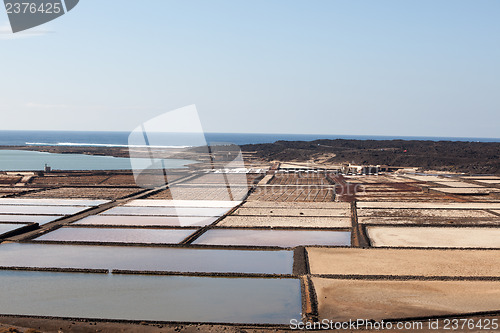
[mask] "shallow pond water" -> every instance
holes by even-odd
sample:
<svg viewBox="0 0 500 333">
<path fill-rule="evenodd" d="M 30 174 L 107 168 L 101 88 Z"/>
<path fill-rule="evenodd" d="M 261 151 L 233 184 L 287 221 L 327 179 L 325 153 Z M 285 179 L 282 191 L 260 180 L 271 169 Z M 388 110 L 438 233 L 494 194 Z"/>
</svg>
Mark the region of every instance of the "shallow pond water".
<svg viewBox="0 0 500 333">
<path fill-rule="evenodd" d="M 70 215 L 75 214 L 82 211 L 90 208 L 91 207 L 81 206 L 43 206 L 37 205 L 35 206 L 14 205 L 0 205 L 0 214 L 16 214 L 23 215 L 21 214 L 32 215 Z"/>
<path fill-rule="evenodd" d="M 119 275 L 71 273 L 0 271 L 0 308 L 3 314 L 90 318 L 167 321 L 250 323 L 287 324 L 293 318 L 300 318 L 301 306 L 301 295 L 299 279 L 241 278 L 224 278 L 136 275 Z"/>
<path fill-rule="evenodd" d="M 28 199 L 6 198 L 0 198 L 0 205 L 17 205 L 40 206 L 95 206 L 103 204 L 109 202 L 108 200 L 98 200 L 76 199 Z"/>
<path fill-rule="evenodd" d="M 61 216 L 41 215 L 0 215 L 0 222 L 26 222 L 37 223 L 41 225 L 48 223 L 57 219 L 61 218 Z"/>
<path fill-rule="evenodd" d="M 174 244 L 179 243 L 187 237 L 196 231 L 196 229 L 149 229 L 127 228 L 81 228 L 63 227 L 39 237 L 35 240 L 54 241 L 83 242 L 96 242 L 143 243 L 151 244 L 155 243 L 164 244 Z"/>
<path fill-rule="evenodd" d="M 203 272 L 248 273 L 271 274 L 291 274 L 293 265 L 293 251 L 232 250 L 171 248 L 151 247 L 111 246 L 76 245 L 9 243 L 0 245 L 0 266 L 10 267 L 63 268 L 94 269 L 148 271 Z"/>
<path fill-rule="evenodd" d="M 120 207 L 116 207 L 102 213 L 100 215 L 130 215 L 157 216 L 205 216 L 209 217 L 214 216 L 221 216 L 225 214 L 230 208 L 214 208 L 200 207 L 196 208 L 190 207 L 182 207 L 178 208 L 170 207 L 140 207 L 122 206 Z"/>
<path fill-rule="evenodd" d="M 0 235 L 25 226 L 28 224 L 5 223 L 0 223 Z"/>
<path fill-rule="evenodd" d="M 125 206 L 146 207 L 193 207 L 220 208 L 224 207 L 227 208 L 231 208 L 236 206 L 242 202 L 240 201 L 228 201 L 206 200 L 165 200 L 143 199 L 134 200 L 126 204 Z"/>
<path fill-rule="evenodd" d="M 210 224 L 217 220 L 217 217 L 199 217 L 185 216 L 181 217 L 175 216 L 123 216 L 101 215 L 90 216 L 73 223 L 79 225 L 93 225 L 100 226 L 98 225 L 127 226 L 205 226 Z"/>
<path fill-rule="evenodd" d="M 346 246 L 350 245 L 351 233 L 342 231 L 316 231 L 276 230 L 252 230 L 230 229 L 212 229 L 200 236 L 193 244 L 218 245 L 265 246 L 292 247 L 302 245 L 319 245 Z"/>
</svg>

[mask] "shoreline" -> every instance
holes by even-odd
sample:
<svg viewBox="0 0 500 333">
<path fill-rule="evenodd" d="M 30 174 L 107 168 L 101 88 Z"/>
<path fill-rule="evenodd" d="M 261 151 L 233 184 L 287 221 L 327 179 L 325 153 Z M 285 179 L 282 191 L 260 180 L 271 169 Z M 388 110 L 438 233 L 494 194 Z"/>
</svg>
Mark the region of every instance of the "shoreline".
<svg viewBox="0 0 500 333">
<path fill-rule="evenodd" d="M 475 174 L 500 174 L 500 142 L 466 142 L 406 140 L 357 140 L 337 139 L 333 140 L 324 139 L 312 141 L 277 141 L 272 143 L 240 145 L 246 161 L 262 161 L 268 163 L 305 163 L 313 166 L 322 167 L 333 165 L 355 164 L 373 166 L 384 166 L 408 168 L 416 168 L 420 172 L 441 172 Z M 76 146 L 56 146 L 26 145 L 22 146 L 2 145 L 0 150 L 15 150 L 34 151 L 61 154 L 78 154 L 124 158 L 130 158 L 128 147 Z M 209 159 L 204 153 L 196 153 L 196 149 L 172 149 L 166 148 L 164 153 L 179 158 L 188 159 L 206 163 Z M 134 148 L 139 153 L 144 148 Z"/>
</svg>

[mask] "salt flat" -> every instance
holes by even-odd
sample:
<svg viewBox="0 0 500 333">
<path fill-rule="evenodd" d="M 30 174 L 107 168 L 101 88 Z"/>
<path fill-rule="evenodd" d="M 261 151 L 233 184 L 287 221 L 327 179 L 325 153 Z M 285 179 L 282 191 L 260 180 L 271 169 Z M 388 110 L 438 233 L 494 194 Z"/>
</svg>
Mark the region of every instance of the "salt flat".
<svg viewBox="0 0 500 333">
<path fill-rule="evenodd" d="M 488 311 L 498 311 L 500 295 L 500 282 L 496 281 L 398 281 L 376 280 L 350 280 L 317 278 L 313 277 L 312 279 L 318 299 L 319 317 L 331 320 L 342 321 L 352 319 L 365 318 L 375 320 L 439 316 Z"/>
<path fill-rule="evenodd" d="M 292 216 L 317 217 L 323 216 L 332 217 L 346 217 L 351 215 L 350 209 L 338 209 L 334 208 L 330 209 L 322 209 L 300 208 L 251 208 L 243 207 L 235 211 L 232 215 L 246 215 L 269 216 Z"/>
<path fill-rule="evenodd" d="M 232 227 L 283 227 L 306 228 L 351 228 L 351 219 L 344 217 L 304 217 L 282 216 L 277 217 L 253 216 L 228 216 L 221 221 L 217 226 Z"/>
<path fill-rule="evenodd" d="M 453 227 L 404 227 L 368 226 L 366 231 L 371 242 L 374 247 L 421 247 L 438 248 L 442 247 L 463 248 L 500 248 L 500 228 L 472 227 L 455 228 Z"/>
<path fill-rule="evenodd" d="M 242 207 L 247 208 L 284 208 L 317 209 L 350 209 L 350 203 L 344 202 L 284 202 L 262 201 L 248 201 L 243 204 Z"/>
<path fill-rule="evenodd" d="M 231 208 L 241 203 L 241 201 L 229 201 L 207 200 L 169 200 L 142 199 L 138 200 L 132 200 L 123 206 L 148 207 L 185 207 L 192 208 L 190 207 L 209 208 Z"/>
<path fill-rule="evenodd" d="M 491 218 L 495 217 L 495 215 L 483 210 L 474 210 L 452 209 L 441 209 L 437 210 L 433 209 L 360 209 L 357 215 L 360 217 L 430 217 L 447 217 L 470 218 L 477 218 L 482 217 Z"/>
<path fill-rule="evenodd" d="M 456 250 L 396 249 L 371 249 L 349 248 L 320 248 L 308 247 L 307 250 L 311 274 L 354 275 L 420 276 L 433 277 L 451 276 L 458 277 L 493 277 L 500 276 L 500 250 Z"/>
<path fill-rule="evenodd" d="M 428 209 L 500 209 L 500 203 L 491 203 L 469 202 L 404 202 L 368 202 L 366 201 L 357 203 L 357 207 L 362 209 L 365 208 L 407 208 L 411 209 L 415 208 Z"/>
</svg>

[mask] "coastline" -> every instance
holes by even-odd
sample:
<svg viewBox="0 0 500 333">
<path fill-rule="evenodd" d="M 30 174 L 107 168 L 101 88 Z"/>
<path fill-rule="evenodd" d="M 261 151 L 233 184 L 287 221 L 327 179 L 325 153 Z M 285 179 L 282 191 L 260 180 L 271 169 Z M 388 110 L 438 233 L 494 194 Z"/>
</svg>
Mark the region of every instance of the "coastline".
<svg viewBox="0 0 500 333">
<path fill-rule="evenodd" d="M 395 167 L 412 167 L 424 172 L 432 171 L 439 172 L 478 174 L 500 174 L 500 142 L 467 142 L 407 140 L 354 140 L 338 139 L 332 140 L 322 139 L 311 141 L 278 141 L 271 143 L 241 145 L 240 147 L 245 156 L 245 160 L 257 160 L 273 163 L 289 162 L 314 164 L 321 167 L 336 164 L 385 165 Z M 22 146 L 2 145 L 0 150 L 20 150 L 44 152 L 58 154 L 79 154 L 125 158 L 130 158 L 129 149 L 125 147 L 46 145 L 26 145 Z M 167 155 L 175 154 L 177 158 L 196 160 L 200 162 L 207 161 L 207 157 L 193 149 L 163 148 Z M 147 158 L 147 148 L 135 148 L 137 152 L 143 151 Z"/>
</svg>

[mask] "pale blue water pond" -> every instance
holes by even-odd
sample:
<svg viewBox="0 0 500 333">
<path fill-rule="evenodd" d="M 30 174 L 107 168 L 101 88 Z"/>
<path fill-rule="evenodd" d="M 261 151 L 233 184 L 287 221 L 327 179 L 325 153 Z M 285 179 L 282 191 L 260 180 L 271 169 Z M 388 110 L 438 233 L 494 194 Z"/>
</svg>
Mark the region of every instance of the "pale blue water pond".
<svg viewBox="0 0 500 333">
<path fill-rule="evenodd" d="M 103 215 L 126 215 L 133 216 L 131 215 L 148 216 L 187 216 L 210 217 L 215 217 L 223 215 L 231 209 L 227 208 L 218 208 L 196 207 L 141 207 L 123 206 L 115 207 L 100 214 Z"/>
<path fill-rule="evenodd" d="M 43 170 L 46 163 L 56 170 L 131 170 L 131 163 L 129 158 L 121 158 L 106 156 L 100 156 L 80 154 L 58 154 L 33 151 L 15 150 L 0 150 L 0 170 L 5 171 L 30 171 Z M 164 162 L 165 168 L 182 168 L 194 161 L 177 159 L 169 159 Z M 134 165 L 146 168 L 150 165 L 151 161 L 148 159 L 134 159 Z"/>
<path fill-rule="evenodd" d="M 181 242 L 196 231 L 198 229 L 149 229 L 127 228 L 83 228 L 63 227 L 54 231 L 50 232 L 35 239 L 35 240 L 46 241 L 88 242 L 117 243 L 134 243 L 157 244 L 176 244 Z"/>
<path fill-rule="evenodd" d="M 96 215 L 94 216 L 90 216 L 73 223 L 75 225 L 111 226 L 145 226 L 149 227 L 168 226 L 205 226 L 211 224 L 217 220 L 217 217 L 205 217 L 183 216 L 182 217 L 176 216 L 111 216 Z"/>
<path fill-rule="evenodd" d="M 61 216 L 41 215 L 1 215 L 0 213 L 0 222 L 20 222 L 37 223 L 41 225 L 51 222 L 57 219 L 61 218 Z"/>
<path fill-rule="evenodd" d="M 43 244 L 9 243 L 0 245 L 0 266 L 9 267 L 58 268 L 92 269 L 150 271 L 199 272 L 230 273 L 281 274 L 292 274 L 293 260 L 293 251 L 233 250 L 172 248 L 150 247 L 110 246 Z"/>
<path fill-rule="evenodd" d="M 349 246 L 351 241 L 351 233 L 342 231 L 321 231 L 299 230 L 258 230 L 244 229 L 213 229 L 206 232 L 193 242 L 193 244 L 214 245 L 258 246 L 294 247 L 302 245 L 319 245 L 342 246 Z"/>
<path fill-rule="evenodd" d="M 0 205 L 0 214 L 26 215 L 72 215 L 85 210 L 86 210 L 92 207 L 78 206 L 41 206 L 13 205 Z"/>
<path fill-rule="evenodd" d="M 10 271 L 0 271 L 0 308 L 2 314 L 9 314 L 66 317 L 164 321 L 211 322 L 244 323 L 287 324 L 293 318 L 300 318 L 301 308 L 301 294 L 299 279 L 243 278 L 220 278 L 202 277 L 98 274 Z"/>
<path fill-rule="evenodd" d="M 27 224 L 6 223 L 5 223 L 0 223 L 0 235 L 17 229 L 23 227 L 27 225 Z"/>
<path fill-rule="evenodd" d="M 109 200 L 99 200 L 77 199 L 47 199 L 15 198 L 0 198 L 0 205 L 10 205 L 33 206 L 95 206 L 103 204 L 109 202 Z"/>
</svg>

